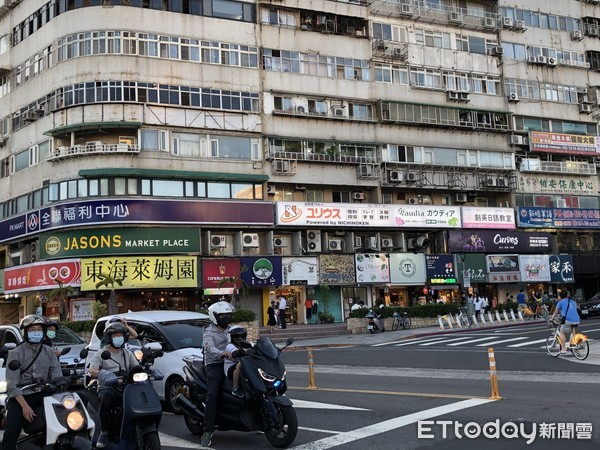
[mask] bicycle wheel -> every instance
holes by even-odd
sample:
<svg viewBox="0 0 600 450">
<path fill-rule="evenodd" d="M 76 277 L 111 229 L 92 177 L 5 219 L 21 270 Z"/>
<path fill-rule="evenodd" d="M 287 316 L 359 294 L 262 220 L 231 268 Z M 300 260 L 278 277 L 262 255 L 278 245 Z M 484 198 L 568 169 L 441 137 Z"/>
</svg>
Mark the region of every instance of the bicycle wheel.
<svg viewBox="0 0 600 450">
<path fill-rule="evenodd" d="M 410 317 L 404 317 L 404 319 L 402 325 L 404 329 L 410 329 L 411 325 L 411 321 Z"/>
<path fill-rule="evenodd" d="M 558 338 L 554 333 L 553 335 L 549 336 L 546 341 L 546 347 L 548 354 L 554 357 L 558 357 L 560 353 L 560 344 Z"/>
<path fill-rule="evenodd" d="M 392 331 L 396 331 L 398 330 L 400 321 L 398 317 L 395 317 L 392 326 Z"/>
<path fill-rule="evenodd" d="M 537 314 L 538 318 L 543 320 L 547 320 L 548 316 L 548 312 L 546 308 L 541 307 L 539 308 L 538 309 Z"/>
<path fill-rule="evenodd" d="M 588 341 L 580 341 L 575 347 L 571 347 L 571 349 L 575 357 L 579 360 L 584 360 L 588 357 L 589 353 L 589 345 Z"/>
</svg>

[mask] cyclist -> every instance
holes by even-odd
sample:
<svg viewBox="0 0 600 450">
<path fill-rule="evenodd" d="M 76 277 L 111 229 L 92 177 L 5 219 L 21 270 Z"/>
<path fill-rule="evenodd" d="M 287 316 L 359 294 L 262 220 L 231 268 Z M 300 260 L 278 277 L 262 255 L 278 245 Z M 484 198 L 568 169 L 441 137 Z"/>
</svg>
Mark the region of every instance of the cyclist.
<svg viewBox="0 0 600 450">
<path fill-rule="evenodd" d="M 561 300 L 557 303 L 556 308 L 550 320 L 554 320 L 559 310 L 562 316 L 561 326 L 559 336 L 559 340 L 561 347 L 560 354 L 566 354 L 566 332 L 572 333 L 572 326 L 579 326 L 580 318 L 577 312 L 577 305 L 574 300 L 570 299 L 566 290 L 560 292 Z"/>
</svg>

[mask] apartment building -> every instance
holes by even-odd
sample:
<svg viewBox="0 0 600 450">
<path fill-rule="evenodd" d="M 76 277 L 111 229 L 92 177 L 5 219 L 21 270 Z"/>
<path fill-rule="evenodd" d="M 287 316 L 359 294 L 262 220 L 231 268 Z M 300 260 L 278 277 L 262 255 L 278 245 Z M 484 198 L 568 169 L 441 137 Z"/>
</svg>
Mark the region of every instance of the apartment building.
<svg viewBox="0 0 600 450">
<path fill-rule="evenodd" d="M 75 286 L 88 298 L 103 294 L 96 284 L 102 274 L 139 274 L 118 288 L 123 307 L 195 309 L 204 295 L 228 295 L 233 287 L 218 282 L 228 276 L 240 276 L 253 290 L 243 302 L 258 311 L 281 291 L 291 296 L 291 319 L 305 321 L 304 301 L 321 298 L 319 284 L 333 285 L 330 309 L 340 321 L 354 300 L 408 305 L 416 296 L 457 300 L 469 271 L 475 286 L 499 298 L 525 284 L 530 290 L 567 289 L 588 297 L 598 290 L 600 208 L 596 168 L 597 142 L 600 9 L 595 1 L 372 1 L 100 0 L 3 1 L 0 7 L 0 249 L 5 270 L 0 318 L 11 318 L 40 306 L 46 293 L 59 282 Z M 492 253 L 570 254 L 559 266 L 573 271 L 563 280 L 494 274 Z M 460 229 L 470 238 L 481 228 L 531 237 L 526 247 L 458 245 L 453 251 L 450 232 Z M 389 271 L 416 251 L 421 255 L 408 265 L 423 276 L 413 280 Z M 385 271 L 360 278 L 361 255 L 371 255 Z M 422 251 L 451 265 L 451 272 L 442 277 Z M 182 281 L 173 283 L 171 269 L 179 272 Z M 45 280 L 36 285 L 29 269 Z M 53 313 L 59 305 L 44 306 Z"/>
</svg>

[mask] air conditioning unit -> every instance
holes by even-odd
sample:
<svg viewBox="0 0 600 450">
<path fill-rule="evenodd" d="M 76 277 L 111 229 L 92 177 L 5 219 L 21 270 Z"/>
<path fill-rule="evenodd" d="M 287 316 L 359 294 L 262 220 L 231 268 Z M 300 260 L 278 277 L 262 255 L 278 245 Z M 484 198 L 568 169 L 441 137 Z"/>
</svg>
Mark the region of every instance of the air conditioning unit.
<svg viewBox="0 0 600 450">
<path fill-rule="evenodd" d="M 364 248 L 367 250 L 378 250 L 378 242 L 377 237 L 371 236 L 364 238 Z"/>
<path fill-rule="evenodd" d="M 392 248 L 394 247 L 393 242 L 394 241 L 390 238 L 381 238 L 380 241 L 380 247 L 383 248 Z"/>
<path fill-rule="evenodd" d="M 359 166 L 360 176 L 363 177 L 369 177 L 373 175 L 373 166 L 364 164 Z"/>
<path fill-rule="evenodd" d="M 587 28 L 586 33 L 589 36 L 598 37 L 599 35 L 599 31 L 598 27 L 589 25 Z M 578 31 L 580 30 L 575 30 Z"/>
<path fill-rule="evenodd" d="M 410 197 L 407 199 L 407 203 L 411 205 L 417 205 L 421 203 L 420 199 L 417 197 Z"/>
<path fill-rule="evenodd" d="M 540 64 L 546 65 L 548 62 L 548 61 L 547 57 L 542 55 L 538 55 L 537 58 L 537 63 Z"/>
<path fill-rule="evenodd" d="M 514 24 L 513 20 L 509 17 L 502 17 L 502 24 L 503 28 L 509 28 L 507 29 L 513 28 Z"/>
<path fill-rule="evenodd" d="M 504 188 L 508 187 L 508 182 L 506 178 L 498 178 L 496 181 L 498 187 L 502 187 Z"/>
<path fill-rule="evenodd" d="M 466 203 L 467 201 L 467 194 L 463 193 L 457 193 L 455 197 L 455 201 L 458 203 Z"/>
<path fill-rule="evenodd" d="M 290 161 L 286 160 L 276 160 L 275 163 L 275 171 L 279 173 L 289 173 L 290 171 Z"/>
<path fill-rule="evenodd" d="M 417 182 L 419 179 L 419 174 L 414 172 L 408 172 L 406 175 L 406 181 L 409 182 Z"/>
<path fill-rule="evenodd" d="M 361 236 L 354 236 L 353 244 L 355 248 L 362 248 L 363 241 Z"/>
<path fill-rule="evenodd" d="M 342 251 L 343 249 L 343 239 L 337 238 L 330 238 L 328 242 L 328 249 L 331 251 Z"/>
<path fill-rule="evenodd" d="M 448 17 L 449 22 L 457 23 L 461 23 L 463 22 L 462 17 L 460 13 L 455 11 L 451 11 L 453 12 L 449 12 Z"/>
<path fill-rule="evenodd" d="M 519 98 L 517 94 L 515 93 L 509 93 L 507 97 L 509 102 L 519 102 Z"/>
<path fill-rule="evenodd" d="M 513 135 L 515 134 L 511 135 L 511 144 L 516 145 L 523 145 L 523 136 L 519 135 Z"/>
<path fill-rule="evenodd" d="M 411 4 L 407 3 L 401 3 L 400 6 L 400 14 L 403 15 L 412 15 L 412 8 Z"/>
<path fill-rule="evenodd" d="M 497 25 L 497 23 L 495 19 L 490 17 L 486 17 L 482 19 L 482 24 L 484 28 L 493 29 L 495 29 Z"/>
<path fill-rule="evenodd" d="M 459 92 L 458 95 L 458 99 L 459 101 L 468 103 L 470 101 L 470 97 L 469 93 L 465 92 Z"/>
<path fill-rule="evenodd" d="M 548 57 L 547 64 L 550 66 L 554 67 L 558 66 L 558 62 L 556 58 L 552 57 Z"/>
<path fill-rule="evenodd" d="M 268 185 L 267 188 L 267 194 L 270 195 L 275 195 L 276 193 L 276 187 L 273 185 Z"/>
<path fill-rule="evenodd" d="M 295 111 L 298 113 L 305 113 L 306 110 L 305 107 L 300 105 L 295 107 Z"/>
<path fill-rule="evenodd" d="M 515 22 L 514 20 L 514 25 L 512 29 L 518 31 L 524 31 L 526 30 L 525 26 L 525 22 L 522 20 L 516 20 Z"/>
<path fill-rule="evenodd" d="M 259 246 L 259 235 L 256 233 L 243 233 L 242 236 L 242 244 L 244 248 L 258 248 Z"/>
<path fill-rule="evenodd" d="M 226 236 L 222 235 L 211 235 L 210 238 L 210 243 L 211 249 L 221 248 L 225 248 L 226 246 Z"/>
<path fill-rule="evenodd" d="M 503 54 L 503 47 L 501 46 L 496 46 L 491 49 L 491 54 L 494 56 L 502 56 Z"/>
<path fill-rule="evenodd" d="M 525 146 L 529 146 L 529 141 L 528 137 L 523 137 L 523 145 Z"/>
<path fill-rule="evenodd" d="M 32 122 L 38 119 L 38 115 L 33 111 L 27 111 L 23 116 L 23 121 L 28 122 Z"/>
<path fill-rule="evenodd" d="M 364 193 L 360 192 L 353 192 L 352 196 L 353 200 L 364 200 L 365 198 Z"/>
<path fill-rule="evenodd" d="M 536 64 L 538 63 L 537 58 L 536 56 L 528 56 L 527 58 L 527 62 L 531 64 Z"/>
<path fill-rule="evenodd" d="M 30 254 L 31 252 L 30 258 L 30 262 L 33 263 L 37 261 L 39 253 L 38 252 L 38 245 L 36 241 L 32 241 L 30 245 Z"/>
<path fill-rule="evenodd" d="M 492 187 L 496 187 L 497 185 L 497 179 L 493 178 L 485 178 L 487 179 L 483 179 L 482 182 L 483 186 Z"/>
<path fill-rule="evenodd" d="M 390 182 L 397 183 L 402 182 L 404 174 L 403 172 L 395 170 L 393 170 L 389 172 L 388 178 Z"/>
<path fill-rule="evenodd" d="M 459 99 L 459 93 L 454 91 L 451 91 L 447 92 L 447 99 L 453 101 L 458 101 Z"/>
<path fill-rule="evenodd" d="M 335 107 L 334 106 L 333 111 L 334 116 L 344 116 L 344 112 L 343 108 L 339 107 Z"/>
<path fill-rule="evenodd" d="M 317 230 L 308 230 L 307 233 L 307 248 L 308 252 L 321 252 L 321 231 Z"/>
<path fill-rule="evenodd" d="M 555 203 L 557 208 L 565 208 L 567 207 L 566 200 L 564 199 L 556 199 Z"/>
<path fill-rule="evenodd" d="M 382 39 L 376 39 L 374 43 L 374 48 L 376 48 L 378 50 L 385 51 L 387 47 L 385 44 L 385 41 Z"/>
<path fill-rule="evenodd" d="M 407 54 L 404 48 L 400 47 L 394 47 L 392 53 L 393 56 L 398 59 L 402 60 L 406 59 L 407 55 Z"/>
<path fill-rule="evenodd" d="M 580 31 L 582 30 L 573 30 L 571 33 L 571 38 L 572 40 L 581 41 L 583 38 L 583 33 Z"/>
<path fill-rule="evenodd" d="M 273 246 L 276 248 L 286 247 L 287 245 L 285 238 L 280 236 L 274 236 L 273 239 Z"/>
<path fill-rule="evenodd" d="M 579 107 L 579 112 L 582 113 L 590 114 L 592 111 L 592 106 L 588 104 L 580 104 Z"/>
</svg>

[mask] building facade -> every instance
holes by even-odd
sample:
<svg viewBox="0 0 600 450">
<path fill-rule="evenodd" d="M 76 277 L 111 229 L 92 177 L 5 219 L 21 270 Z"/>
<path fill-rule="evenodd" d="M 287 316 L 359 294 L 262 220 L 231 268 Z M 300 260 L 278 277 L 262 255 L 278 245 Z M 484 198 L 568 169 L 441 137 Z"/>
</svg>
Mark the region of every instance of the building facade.
<svg viewBox="0 0 600 450">
<path fill-rule="evenodd" d="M 568 289 L 584 299 L 594 294 L 600 285 L 600 207 L 597 170 L 600 69 L 600 7 L 592 1 L 463 1 L 441 0 L 278 2 L 223 0 L 79 0 L 23 1 L 1 0 L 0 15 L 0 262 L 4 271 L 0 320 L 9 322 L 40 307 L 55 315 L 61 306 L 44 304 L 46 293 L 66 281 L 84 298 L 102 298 L 109 286 L 96 287 L 103 275 L 139 274 L 124 286 L 114 286 L 122 308 L 198 308 L 206 298 L 218 298 L 235 288 L 218 281 L 231 276 L 250 284 L 250 295 L 239 302 L 262 314 L 270 300 L 283 293 L 293 298 L 290 320 L 308 321 L 308 310 L 323 310 L 322 300 L 340 321 L 354 301 L 407 305 L 423 299 L 457 300 L 466 284 L 500 299 L 524 286 L 529 292 Z M 574 271 L 565 278 L 525 276 L 520 265 L 550 268 L 553 255 Z M 377 255 L 380 270 L 360 279 L 366 255 Z M 452 264 L 452 276 L 436 276 L 439 259 Z M 499 231 L 486 236 L 487 248 L 476 245 L 480 229 Z M 410 280 L 400 271 L 401 263 L 424 275 Z M 528 244 L 499 246 L 495 240 L 514 241 L 516 235 Z M 415 252 L 437 257 L 408 262 Z M 153 283 L 142 281 L 152 266 Z M 464 243 L 451 233 L 464 230 Z M 38 269 L 42 282 L 30 278 Z"/>
</svg>

